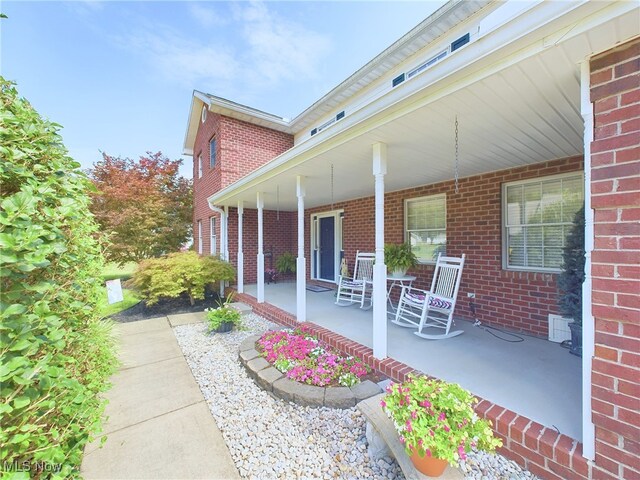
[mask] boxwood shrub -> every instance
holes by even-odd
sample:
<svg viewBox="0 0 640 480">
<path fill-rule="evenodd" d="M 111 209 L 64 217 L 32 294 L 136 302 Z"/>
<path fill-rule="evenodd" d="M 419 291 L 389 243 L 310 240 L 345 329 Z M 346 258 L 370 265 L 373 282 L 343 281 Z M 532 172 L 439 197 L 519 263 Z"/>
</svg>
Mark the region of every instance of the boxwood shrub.
<svg viewBox="0 0 640 480">
<path fill-rule="evenodd" d="M 14 85 L 0 76 L 0 259 L 2 263 L 0 313 L 0 464 L 4 478 L 73 478 L 78 476 L 84 446 L 100 429 L 105 400 L 101 396 L 116 365 L 110 324 L 100 320 L 95 307 L 101 282 L 99 276 L 103 265 L 97 227 L 88 209 L 90 184 L 75 162 L 69 157 L 58 132 L 60 126 L 41 118 L 27 101 L 19 97 Z"/>
</svg>

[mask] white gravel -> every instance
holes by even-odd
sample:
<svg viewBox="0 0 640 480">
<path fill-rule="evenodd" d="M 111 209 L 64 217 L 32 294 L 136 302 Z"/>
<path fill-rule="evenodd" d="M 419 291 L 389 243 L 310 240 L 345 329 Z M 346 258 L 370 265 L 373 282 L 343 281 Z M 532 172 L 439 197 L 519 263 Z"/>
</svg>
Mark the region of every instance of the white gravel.
<svg viewBox="0 0 640 480">
<path fill-rule="evenodd" d="M 242 478 L 259 480 L 276 479 L 404 479 L 403 474 L 393 458 L 370 461 L 365 434 L 365 420 L 356 408 L 345 410 L 303 407 L 275 398 L 255 384 L 238 361 L 238 347 L 244 338 L 278 326 L 254 314 L 244 316 L 245 330 L 222 334 L 208 335 L 204 323 L 174 327 L 174 333 L 230 451 L 231 455 Z M 498 480 L 536 479 L 530 472 L 523 472 L 518 465 L 500 455 L 471 454 L 461 467 L 467 479 Z"/>
</svg>

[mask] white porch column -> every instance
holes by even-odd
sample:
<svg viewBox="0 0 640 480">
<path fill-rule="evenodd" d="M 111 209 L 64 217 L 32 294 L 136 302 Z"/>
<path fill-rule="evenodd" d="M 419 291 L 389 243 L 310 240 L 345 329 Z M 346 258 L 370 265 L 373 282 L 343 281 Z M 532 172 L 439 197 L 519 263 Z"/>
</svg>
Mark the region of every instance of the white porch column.
<svg viewBox="0 0 640 480">
<path fill-rule="evenodd" d="M 373 354 L 375 358 L 380 359 L 387 357 L 387 329 L 386 284 L 387 270 L 384 261 L 384 177 L 387 171 L 387 146 L 383 143 L 375 143 L 373 147 L 373 173 L 375 180 L 375 262 L 373 270 L 373 290 L 372 294 L 373 312 Z"/>
<path fill-rule="evenodd" d="M 595 460 L 595 427 L 592 421 L 592 386 L 591 379 L 595 342 L 595 331 L 594 318 L 592 312 L 592 252 L 594 248 L 594 213 L 591 207 L 591 144 L 593 140 L 594 126 L 593 105 L 590 98 L 590 64 L 588 59 L 581 63 L 581 112 L 584 123 L 584 183 L 585 219 L 585 278 L 582 288 L 582 341 L 583 345 L 582 354 L 582 428 L 583 456 L 591 460 Z"/>
<path fill-rule="evenodd" d="M 305 188 L 305 180 L 303 176 L 296 176 L 298 208 L 298 216 L 297 233 L 298 249 L 296 267 L 296 314 L 298 323 L 306 321 L 306 260 L 304 254 L 304 199 L 306 191 Z"/>
<path fill-rule="evenodd" d="M 258 226 L 258 243 L 257 266 L 257 299 L 258 303 L 264 303 L 264 264 L 263 241 L 263 218 L 264 196 L 263 192 L 257 192 L 257 204 Z"/>
<path fill-rule="evenodd" d="M 229 208 L 226 204 L 224 207 L 225 226 L 224 237 L 224 248 L 223 253 L 225 261 L 230 262 L 229 249 L 229 237 L 228 226 L 229 212 Z"/>
<path fill-rule="evenodd" d="M 237 289 L 238 293 L 244 293 L 244 267 L 243 244 L 243 201 L 238 201 L 237 211 L 238 215 L 238 241 L 237 264 Z"/>
</svg>

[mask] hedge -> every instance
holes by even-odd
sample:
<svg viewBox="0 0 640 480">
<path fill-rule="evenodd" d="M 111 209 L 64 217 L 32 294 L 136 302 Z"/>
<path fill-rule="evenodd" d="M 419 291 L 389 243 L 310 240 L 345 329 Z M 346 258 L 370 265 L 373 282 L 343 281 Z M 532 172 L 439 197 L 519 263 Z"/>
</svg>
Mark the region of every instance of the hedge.
<svg viewBox="0 0 640 480">
<path fill-rule="evenodd" d="M 80 165 L 69 157 L 58 132 L 60 126 L 41 118 L 27 101 L 19 97 L 14 85 L 0 76 L 0 189 L 2 197 L 0 212 L 0 259 L 2 263 L 0 313 L 0 458 L 3 478 L 78 478 L 84 445 L 100 430 L 105 401 L 100 394 L 108 388 L 108 378 L 117 367 L 110 324 L 100 320 L 95 307 L 101 282 L 99 278 L 103 264 L 97 227 L 88 209 L 90 183 L 79 169 Z"/>
</svg>

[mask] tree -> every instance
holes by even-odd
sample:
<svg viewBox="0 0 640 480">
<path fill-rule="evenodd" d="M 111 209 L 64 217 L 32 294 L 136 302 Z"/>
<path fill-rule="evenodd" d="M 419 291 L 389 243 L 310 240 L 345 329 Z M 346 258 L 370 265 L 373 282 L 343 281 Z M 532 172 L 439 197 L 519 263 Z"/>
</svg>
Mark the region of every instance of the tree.
<svg viewBox="0 0 640 480">
<path fill-rule="evenodd" d="M 104 232 L 110 236 L 111 245 L 106 252 L 107 259 L 121 264 L 131 261 L 137 262 L 143 259 L 150 258 L 177 251 L 191 237 L 192 223 L 192 181 L 179 176 L 178 170 L 183 160 L 170 160 L 160 152 L 154 153 L 148 152 L 136 162 L 128 158 L 112 157 L 103 152 L 103 159 L 94 165 L 89 174 L 97 190 L 93 195 L 91 209 Z"/>
</svg>

